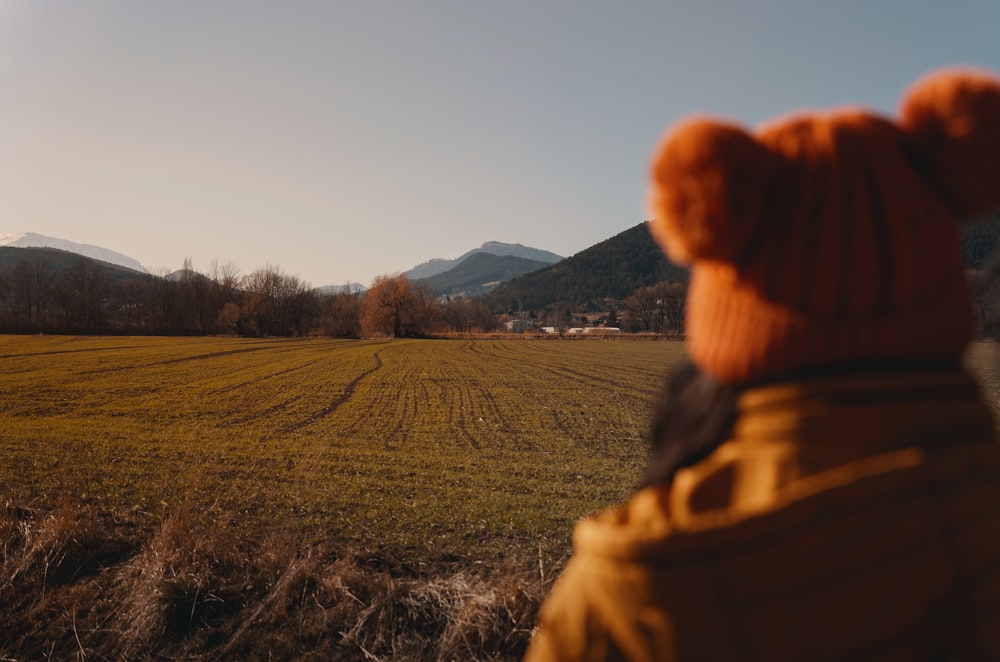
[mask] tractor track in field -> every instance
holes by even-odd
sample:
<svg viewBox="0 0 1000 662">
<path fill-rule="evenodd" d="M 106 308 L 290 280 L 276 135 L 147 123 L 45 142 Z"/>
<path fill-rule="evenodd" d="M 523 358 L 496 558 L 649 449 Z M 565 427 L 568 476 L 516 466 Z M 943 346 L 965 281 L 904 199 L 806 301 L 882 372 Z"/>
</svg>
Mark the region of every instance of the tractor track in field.
<svg viewBox="0 0 1000 662">
<path fill-rule="evenodd" d="M 585 372 L 562 366 L 553 366 L 547 369 L 551 374 L 578 379 L 580 383 L 590 387 L 608 387 L 619 391 L 623 389 L 627 389 L 642 397 L 649 397 L 656 394 L 656 389 L 647 389 L 636 387 L 631 382 L 624 382 L 611 378 L 599 376 L 592 373 Z"/>
<path fill-rule="evenodd" d="M 448 404 L 448 414 L 449 426 L 454 421 L 454 430 L 459 442 L 464 443 L 473 447 L 478 447 L 474 437 L 470 431 L 465 408 L 466 406 L 465 399 L 460 391 L 442 383 L 437 384 L 442 390 L 442 401 L 447 400 Z"/>
<path fill-rule="evenodd" d="M 447 405 L 449 421 L 456 436 L 455 442 L 481 450 L 482 425 L 489 424 L 494 435 L 509 435 L 515 437 L 515 442 L 520 441 L 519 435 L 514 432 L 509 420 L 505 415 L 488 386 L 484 384 L 474 392 L 468 383 L 459 384 L 451 377 L 442 378 L 438 377 L 429 379 L 440 391 L 440 400 Z M 468 355 L 497 358 L 496 354 L 482 349 L 478 342 L 466 341 L 460 347 L 459 355 Z"/>
<path fill-rule="evenodd" d="M 162 366 L 222 357 L 226 356 L 256 352 L 263 351 L 269 351 L 273 353 L 274 349 L 263 344 L 262 346 L 220 351 L 203 354 L 173 358 L 147 364 L 143 367 Z"/>
<path fill-rule="evenodd" d="M 570 381 L 585 389 L 604 389 L 618 393 L 625 391 L 638 398 L 650 398 L 657 392 L 656 388 L 646 388 L 603 375 L 604 370 L 609 374 L 615 374 L 614 365 L 585 363 L 589 367 L 596 367 L 600 372 L 596 373 L 592 370 L 584 370 L 553 362 L 544 364 L 552 359 L 548 357 L 542 363 L 546 372 L 558 381 Z M 549 410 L 553 425 L 567 440 L 578 440 L 592 436 L 576 417 L 569 413 L 573 407 L 566 406 Z M 508 346 L 493 341 L 488 347 L 474 345 L 463 349 L 480 356 L 486 356 L 500 364 L 519 364 L 532 361 L 530 356 L 519 355 Z M 504 414 L 503 409 L 492 394 L 488 390 L 483 393 L 483 405 L 491 410 L 507 433 L 513 431 Z M 522 448 L 530 445 L 514 433 L 513 440 L 515 447 Z"/>
<path fill-rule="evenodd" d="M 472 341 L 468 341 L 462 346 L 461 350 L 480 356 L 507 361 L 511 360 L 509 354 L 504 350 L 494 341 L 485 341 L 477 343 Z M 489 342 L 488 348 L 484 346 L 484 342 Z"/>
<path fill-rule="evenodd" d="M 391 441 L 406 441 L 408 434 L 406 430 L 411 427 L 413 422 L 417 419 L 420 401 L 429 402 L 429 392 L 426 385 L 423 381 L 417 381 L 415 382 L 422 392 L 423 398 L 416 397 L 413 393 L 403 399 L 403 408 L 394 425 L 385 436 L 384 443 L 387 448 L 391 447 Z"/>
<path fill-rule="evenodd" d="M 103 367 L 87 370 L 80 373 L 86 375 L 98 375 L 108 373 L 132 371 L 199 361 L 227 356 L 268 350 L 268 347 L 253 347 L 213 352 L 204 354 L 190 355 L 179 357 L 125 365 L 117 365 L 109 367 Z M 64 350 L 68 352 L 93 351 L 91 350 Z"/>
<path fill-rule="evenodd" d="M 471 398 L 472 402 L 477 402 L 482 409 L 486 419 L 494 421 L 496 425 L 495 434 L 503 437 L 512 441 L 515 448 L 523 449 L 528 446 L 521 431 L 512 422 L 507 413 L 508 409 L 504 407 L 498 402 L 496 397 L 488 387 L 484 386 L 478 397 Z"/>
<path fill-rule="evenodd" d="M 441 390 L 441 401 L 447 404 L 449 426 L 455 436 L 454 441 L 458 444 L 480 449 L 481 445 L 474 434 L 470 420 L 470 409 L 471 405 L 467 397 L 467 388 L 458 388 L 451 380 L 435 379 L 431 381 Z"/>
<path fill-rule="evenodd" d="M 333 414 L 337 409 L 351 398 L 361 382 L 381 369 L 384 363 L 380 355 L 385 348 L 377 349 L 373 354 L 375 365 L 359 374 L 346 385 L 342 393 L 323 408 L 306 418 L 281 428 L 281 432 L 285 433 L 294 432 L 319 422 Z"/>
<path fill-rule="evenodd" d="M 229 428 L 234 426 L 253 422 L 272 415 L 283 410 L 289 405 L 301 399 L 302 395 L 296 395 L 260 411 L 233 419 L 227 420 L 220 423 L 215 427 L 222 429 Z"/>
<path fill-rule="evenodd" d="M 243 389 L 257 383 L 307 369 L 312 368 L 312 360 L 300 365 L 253 377 L 242 382 L 229 384 L 206 392 L 213 395 L 226 393 Z"/>
<path fill-rule="evenodd" d="M 32 352 L 12 354 L 0 354 L 0 359 L 17 358 L 31 358 L 70 354 L 101 352 L 116 352 L 122 350 L 141 348 L 143 346 L 135 345 L 126 346 L 103 347 L 65 350 L 54 350 L 42 352 Z"/>
</svg>

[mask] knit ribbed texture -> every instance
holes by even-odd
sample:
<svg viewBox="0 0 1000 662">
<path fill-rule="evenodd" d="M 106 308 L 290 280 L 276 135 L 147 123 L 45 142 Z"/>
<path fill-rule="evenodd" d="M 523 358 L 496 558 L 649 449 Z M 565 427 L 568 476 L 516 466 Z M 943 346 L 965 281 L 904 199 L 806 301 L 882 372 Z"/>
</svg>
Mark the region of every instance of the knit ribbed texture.
<svg viewBox="0 0 1000 662">
<path fill-rule="evenodd" d="M 798 312 L 763 299 L 746 283 L 734 282 L 731 267 L 714 267 L 699 263 L 695 268 L 689 292 L 687 331 L 689 354 L 696 363 L 724 383 L 745 383 L 764 380 L 828 365 L 895 362 L 915 359 L 925 361 L 957 359 L 971 338 L 972 322 L 968 296 L 961 282 L 953 284 L 953 294 L 902 310 L 888 311 L 867 316 L 839 317 Z"/>
<path fill-rule="evenodd" d="M 693 265 L 687 312 L 687 335 L 691 360 L 725 383 L 749 383 L 828 365 L 959 359 L 974 332 L 972 304 L 959 251 L 960 212 L 972 203 L 957 204 L 952 193 L 934 180 L 918 137 L 889 120 L 854 108 L 819 114 L 805 114 L 776 121 L 752 135 L 730 125 L 697 118 L 668 135 L 653 164 L 652 233 L 673 259 Z M 1000 82 L 977 75 L 969 85 L 939 76 L 913 94 L 925 104 L 934 98 L 926 90 L 960 90 L 962 103 L 937 103 L 934 112 L 969 112 L 968 132 L 981 125 L 990 141 L 1000 123 Z M 981 177 L 996 184 L 993 203 L 1000 207 L 1000 173 L 984 166 Z M 972 186 L 977 210 L 989 202 L 981 192 L 989 187 Z M 986 100 L 976 107 L 973 92 Z M 949 126 L 959 126 L 956 116 L 949 116 Z"/>
</svg>

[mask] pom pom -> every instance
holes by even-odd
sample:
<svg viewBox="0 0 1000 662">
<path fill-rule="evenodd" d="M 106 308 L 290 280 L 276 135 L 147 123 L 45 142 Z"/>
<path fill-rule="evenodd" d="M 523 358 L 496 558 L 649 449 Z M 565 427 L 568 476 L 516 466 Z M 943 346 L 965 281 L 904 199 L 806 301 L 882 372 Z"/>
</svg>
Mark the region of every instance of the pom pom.
<svg viewBox="0 0 1000 662">
<path fill-rule="evenodd" d="M 945 205 L 961 220 L 967 220 L 1000 208 L 1000 170 L 996 167 L 1000 154 L 1000 79 L 985 72 L 969 70 L 945 70 L 930 74 L 916 83 L 905 96 L 901 105 L 901 126 L 910 136 L 922 161 L 922 168 L 931 179 L 930 185 L 939 191 Z"/>
<path fill-rule="evenodd" d="M 681 124 L 667 135 L 654 156 L 651 168 L 650 208 L 654 218 L 650 225 L 651 233 L 674 263 L 689 264 L 698 259 L 714 259 L 735 261 L 760 223 L 767 197 L 768 183 L 778 158 L 742 128 L 702 118 L 696 118 Z"/>
</svg>

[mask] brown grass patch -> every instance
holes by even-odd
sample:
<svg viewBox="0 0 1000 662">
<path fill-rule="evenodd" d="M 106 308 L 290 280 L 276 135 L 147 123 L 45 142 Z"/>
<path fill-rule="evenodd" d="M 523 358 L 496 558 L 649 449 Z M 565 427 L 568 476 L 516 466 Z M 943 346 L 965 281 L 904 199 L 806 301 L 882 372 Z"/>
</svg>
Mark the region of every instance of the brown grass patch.
<svg viewBox="0 0 1000 662">
<path fill-rule="evenodd" d="M 241 538 L 225 527 L 198 528 L 183 510 L 170 512 L 154 526 L 142 525 L 130 513 L 108 513 L 87 502 L 44 513 L 7 503 L 0 512 L 0 633 L 0 657 L 7 659 L 137 659 L 162 658 L 378 660 L 474 659 L 491 660 L 519 659 L 525 650 L 546 584 L 536 570 L 509 568 L 470 573 L 476 565 L 458 557 L 442 556 L 440 563 L 414 567 L 405 562 L 406 550 L 359 551 L 330 540 L 303 547 L 294 540 Z"/>
</svg>

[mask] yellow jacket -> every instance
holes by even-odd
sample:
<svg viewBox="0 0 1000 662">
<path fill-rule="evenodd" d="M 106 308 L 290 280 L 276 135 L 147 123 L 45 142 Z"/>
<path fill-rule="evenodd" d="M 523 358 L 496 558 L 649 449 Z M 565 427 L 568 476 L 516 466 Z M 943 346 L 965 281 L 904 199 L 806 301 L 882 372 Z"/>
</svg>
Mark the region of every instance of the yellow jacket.
<svg viewBox="0 0 1000 662">
<path fill-rule="evenodd" d="M 993 422 L 972 378 L 958 372 L 835 377 L 752 389 L 741 394 L 732 436 L 704 461 L 677 473 L 671 485 L 644 488 L 623 505 L 577 524 L 574 534 L 575 553 L 542 608 L 526 660 L 633 660 L 1000 659 L 1000 447 L 995 442 Z"/>
</svg>

